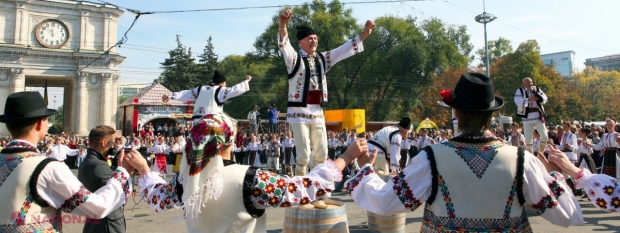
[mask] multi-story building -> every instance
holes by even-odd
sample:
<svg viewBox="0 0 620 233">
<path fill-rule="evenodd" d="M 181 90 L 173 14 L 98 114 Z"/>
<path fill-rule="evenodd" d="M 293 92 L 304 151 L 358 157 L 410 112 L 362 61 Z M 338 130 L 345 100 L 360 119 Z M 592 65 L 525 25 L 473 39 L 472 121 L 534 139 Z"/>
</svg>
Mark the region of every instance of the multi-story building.
<svg viewBox="0 0 620 233">
<path fill-rule="evenodd" d="M 571 76 L 575 67 L 575 51 L 565 51 L 561 52 L 546 54 L 542 54 L 541 59 L 545 65 L 554 65 L 555 70 L 560 73 L 563 78 L 567 78 Z"/>
<path fill-rule="evenodd" d="M 605 56 L 601 57 L 593 58 L 586 59 L 585 65 L 597 68 L 598 70 L 605 71 L 612 71 L 614 70 L 620 72 L 620 54 L 613 54 Z"/>
</svg>

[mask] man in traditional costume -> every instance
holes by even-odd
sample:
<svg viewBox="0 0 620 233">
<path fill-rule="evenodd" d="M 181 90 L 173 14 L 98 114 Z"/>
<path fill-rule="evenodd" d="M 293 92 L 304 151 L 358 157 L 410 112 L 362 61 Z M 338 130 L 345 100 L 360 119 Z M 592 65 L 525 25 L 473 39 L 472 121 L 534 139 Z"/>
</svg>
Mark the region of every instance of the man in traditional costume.
<svg viewBox="0 0 620 233">
<path fill-rule="evenodd" d="M 297 27 L 297 40 L 301 49 L 297 52 L 292 46 L 288 38 L 287 25 L 292 16 L 291 10 L 285 10 L 279 14 L 279 22 L 278 45 L 286 63 L 289 87 L 288 94 L 287 122 L 289 122 L 296 138 L 296 148 L 297 152 L 296 163 L 296 175 L 303 175 L 307 173 L 311 149 L 314 153 L 313 164 L 317 165 L 326 161 L 328 148 L 324 116 L 321 106 L 326 106 L 328 102 L 326 74 L 333 65 L 364 50 L 362 41 L 371 33 L 374 26 L 373 21 L 367 21 L 363 33 L 337 48 L 330 51 L 320 53 L 316 52 L 318 41 L 315 31 L 308 27 Z"/>
<path fill-rule="evenodd" d="M 328 161 L 317 166 L 305 176 L 287 177 L 254 167 L 236 164 L 230 160 L 230 150 L 234 142 L 235 120 L 221 113 L 207 113 L 194 129 L 206 127 L 212 132 L 205 135 L 193 130 L 188 141 L 180 173 L 168 183 L 158 177 L 156 173 L 150 173 L 140 178 L 139 183 L 141 190 L 140 197 L 144 200 L 158 213 L 174 207 L 183 207 L 188 232 L 204 232 L 223 233 L 232 232 L 241 233 L 266 232 L 267 223 L 264 209 L 270 207 L 287 207 L 306 204 L 328 198 L 334 188 L 334 182 L 342 179 L 341 171 L 358 156 L 367 152 L 364 139 L 360 139 L 356 144 L 351 146 L 345 154 L 335 161 Z M 158 179 L 155 183 L 145 178 Z"/>
<path fill-rule="evenodd" d="M 249 91 L 249 81 L 251 80 L 251 76 L 247 75 L 245 80 L 238 84 L 230 88 L 226 87 L 226 76 L 216 70 L 213 76 L 213 81 L 211 85 L 200 85 L 191 90 L 186 90 L 175 92 L 171 95 L 171 98 L 177 100 L 184 102 L 191 101 L 195 101 L 195 105 L 192 118 L 194 122 L 198 122 L 206 112 L 222 112 L 224 102 L 229 99 L 240 95 L 248 91 Z"/>
<path fill-rule="evenodd" d="M 531 78 L 528 77 L 523 80 L 523 87 L 517 89 L 514 97 L 514 101 L 517 106 L 517 116 L 522 117 L 523 129 L 523 133 L 525 137 L 526 146 L 526 150 L 532 152 L 532 140 L 534 127 L 539 131 L 541 138 L 541 142 L 537 151 L 544 151 L 548 140 L 547 130 L 545 126 L 546 121 L 545 116 L 545 112 L 543 104 L 547 103 L 548 98 L 544 92 L 540 88 L 535 86 Z"/>
<path fill-rule="evenodd" d="M 376 175 L 372 165 L 374 158 L 370 156 L 361 156 L 357 161 L 363 166 L 355 177 L 347 181 L 346 185 L 357 205 L 364 209 L 379 215 L 391 215 L 415 210 L 425 202 L 421 232 L 532 232 L 526 212 L 525 204 L 529 205 L 543 218 L 559 226 L 579 225 L 584 223 L 582 214 L 579 204 L 566 185 L 562 174 L 556 173 L 549 174 L 539 159 L 523 149 L 507 145 L 496 138 L 488 131 L 493 112 L 501 108 L 505 102 L 496 96 L 491 79 L 483 74 L 475 73 L 464 73 L 456 85 L 453 95 L 443 100 L 455 110 L 459 123 L 460 135 L 444 143 L 430 146 L 413 158 L 410 165 L 386 183 Z"/>
<path fill-rule="evenodd" d="M 101 181 L 106 184 L 94 192 L 89 192 L 66 165 L 52 158 L 45 157 L 36 147 L 36 143 L 43 139 L 49 128 L 48 117 L 57 111 L 47 108 L 42 96 L 37 92 L 18 92 L 7 96 L 4 115 L 0 115 L 0 122 L 5 123 L 8 130 L 13 138 L 0 153 L 0 167 L 5 169 L 0 175 L 0 196 L 3 200 L 2 209 L 0 213 L 0 232 L 62 232 L 62 212 L 80 215 L 96 219 L 103 218 L 126 203 L 127 197 L 131 189 L 130 173 L 135 169 L 125 159 L 125 153 L 122 154 L 119 162 L 122 166 L 117 167 L 108 181 Z M 137 151 L 133 150 L 127 156 L 140 156 L 134 160 L 143 159 Z M 142 174 L 147 173 L 149 169 L 141 166 L 138 171 Z M 106 142 L 113 143 L 112 135 Z"/>
<path fill-rule="evenodd" d="M 566 121 L 562 123 L 562 127 L 564 131 L 562 136 L 558 145 L 558 147 L 561 151 L 565 153 L 568 158 L 575 164 L 578 160 L 579 156 L 577 153 L 579 146 L 577 142 L 577 136 L 570 131 L 570 129 L 572 125 L 570 121 Z"/>
<path fill-rule="evenodd" d="M 407 135 L 411 129 L 411 121 L 409 117 L 403 117 L 400 121 L 397 126 L 387 126 L 376 132 L 368 142 L 368 146 L 369 150 L 378 149 L 378 156 L 374 165 L 374 169 L 378 172 L 379 175 L 389 174 L 390 170 L 395 172 L 400 170 L 401 145 L 403 140 Z"/>
</svg>

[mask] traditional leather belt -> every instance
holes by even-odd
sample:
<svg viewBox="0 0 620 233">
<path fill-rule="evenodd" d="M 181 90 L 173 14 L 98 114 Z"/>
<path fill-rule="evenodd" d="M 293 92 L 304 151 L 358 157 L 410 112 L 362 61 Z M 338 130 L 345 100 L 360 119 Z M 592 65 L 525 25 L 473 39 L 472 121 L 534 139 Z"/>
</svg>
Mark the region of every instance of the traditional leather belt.
<svg viewBox="0 0 620 233">
<path fill-rule="evenodd" d="M 570 149 L 563 149 L 562 152 L 574 152 Z"/>
<path fill-rule="evenodd" d="M 615 147 L 607 147 L 609 148 L 605 148 L 605 150 L 609 150 L 618 149 Z"/>
<path fill-rule="evenodd" d="M 313 90 L 308 92 L 307 103 L 308 104 L 321 104 L 322 95 L 321 91 L 317 90 Z"/>
</svg>

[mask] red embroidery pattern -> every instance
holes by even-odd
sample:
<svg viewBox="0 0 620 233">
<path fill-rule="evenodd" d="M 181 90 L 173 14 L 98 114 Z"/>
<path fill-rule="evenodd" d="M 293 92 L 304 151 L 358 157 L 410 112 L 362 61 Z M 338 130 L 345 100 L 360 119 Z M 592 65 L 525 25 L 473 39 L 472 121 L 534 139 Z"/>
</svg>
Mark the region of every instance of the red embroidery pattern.
<svg viewBox="0 0 620 233">
<path fill-rule="evenodd" d="M 92 192 L 88 191 L 83 185 L 81 186 L 80 186 L 77 192 L 67 199 L 66 198 L 65 202 L 58 208 L 65 212 L 71 212 L 76 208 L 83 203 L 88 200 L 88 198 L 91 193 Z"/>
<path fill-rule="evenodd" d="M 353 191 L 358 186 L 360 182 L 364 177 L 374 173 L 374 171 L 371 166 L 367 166 L 360 170 L 357 175 L 346 184 L 345 190 L 348 190 L 350 195 Z"/>
<path fill-rule="evenodd" d="M 393 189 L 396 193 L 400 200 L 406 208 L 408 208 L 412 211 L 418 208 L 422 203 L 414 196 L 412 191 L 410 187 L 405 179 L 405 173 L 401 172 L 396 176 L 392 180 L 394 184 Z"/>
<path fill-rule="evenodd" d="M 558 205 L 557 199 L 554 197 L 550 195 L 546 195 L 537 203 L 531 206 L 537 211 L 537 213 L 540 215 L 544 213 L 547 208 L 552 208 Z"/>
</svg>

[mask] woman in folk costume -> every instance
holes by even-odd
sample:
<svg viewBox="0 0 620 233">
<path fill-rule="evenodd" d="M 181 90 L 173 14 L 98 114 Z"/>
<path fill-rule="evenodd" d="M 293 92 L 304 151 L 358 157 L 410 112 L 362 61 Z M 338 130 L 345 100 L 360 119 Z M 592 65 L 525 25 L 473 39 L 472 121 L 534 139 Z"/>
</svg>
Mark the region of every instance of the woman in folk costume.
<svg viewBox="0 0 620 233">
<path fill-rule="evenodd" d="M 265 207 L 287 207 L 307 204 L 328 198 L 334 188 L 334 182 L 341 180 L 343 168 L 355 158 L 366 152 L 365 140 L 361 139 L 351 146 L 345 155 L 334 161 L 329 160 L 317 166 L 305 176 L 282 176 L 250 166 L 236 164 L 230 160 L 230 151 L 234 142 L 237 121 L 220 112 L 205 115 L 198 125 L 194 127 L 187 143 L 180 173 L 167 184 L 162 178 L 155 182 L 149 182 L 146 178 L 156 179 L 158 174 L 150 173 L 140 179 L 141 197 L 158 213 L 174 207 L 183 207 L 189 232 L 266 232 L 266 224 Z"/>
<path fill-rule="evenodd" d="M 443 96 L 444 102 L 455 109 L 461 134 L 444 143 L 431 145 L 414 157 L 410 165 L 386 183 L 375 174 L 372 164 L 375 159 L 371 156 L 361 156 L 357 161 L 363 166 L 356 176 L 347 182 L 346 186 L 359 207 L 380 215 L 391 215 L 415 210 L 426 201 L 421 232 L 532 232 L 527 216 L 525 205 L 529 205 L 545 219 L 559 226 L 579 225 L 584 222 L 579 204 L 573 195 L 569 192 L 562 175 L 558 173 L 548 174 L 541 161 L 522 147 L 517 148 L 506 144 L 496 138 L 488 131 L 493 113 L 502 107 L 504 102 L 500 97 L 496 97 L 491 79 L 483 74 L 475 73 L 464 73 L 456 85 L 454 92 Z"/>
<path fill-rule="evenodd" d="M 171 152 L 171 148 L 165 144 L 165 141 L 163 137 L 159 137 L 158 140 L 158 145 L 155 145 L 148 149 L 148 153 L 149 152 L 155 155 L 155 161 L 153 164 L 153 169 L 151 170 L 158 172 L 164 179 L 167 174 L 167 155 Z"/>
<path fill-rule="evenodd" d="M 620 160 L 618 157 L 617 149 L 618 149 L 620 142 L 620 133 L 615 132 L 614 128 L 616 123 L 613 119 L 607 118 L 605 126 L 606 126 L 608 133 L 602 134 L 601 141 L 597 144 L 591 146 L 595 150 L 601 150 L 601 153 L 603 153 L 603 164 L 602 173 L 616 178 L 620 178 Z"/>
<path fill-rule="evenodd" d="M 260 156 L 260 152 L 264 150 L 264 149 L 261 143 L 256 138 L 253 134 L 250 138 L 250 142 L 244 149 L 245 152 L 249 152 L 249 165 L 256 167 L 260 167 L 262 166 Z"/>
<path fill-rule="evenodd" d="M 592 140 L 586 137 L 591 133 L 590 128 L 581 128 L 579 131 L 579 137 L 578 141 L 579 147 L 578 151 L 579 153 L 579 159 L 575 165 L 582 167 L 588 168 L 591 173 L 596 173 L 596 167 L 594 161 L 591 156 L 593 152 L 592 145 Z"/>
</svg>

